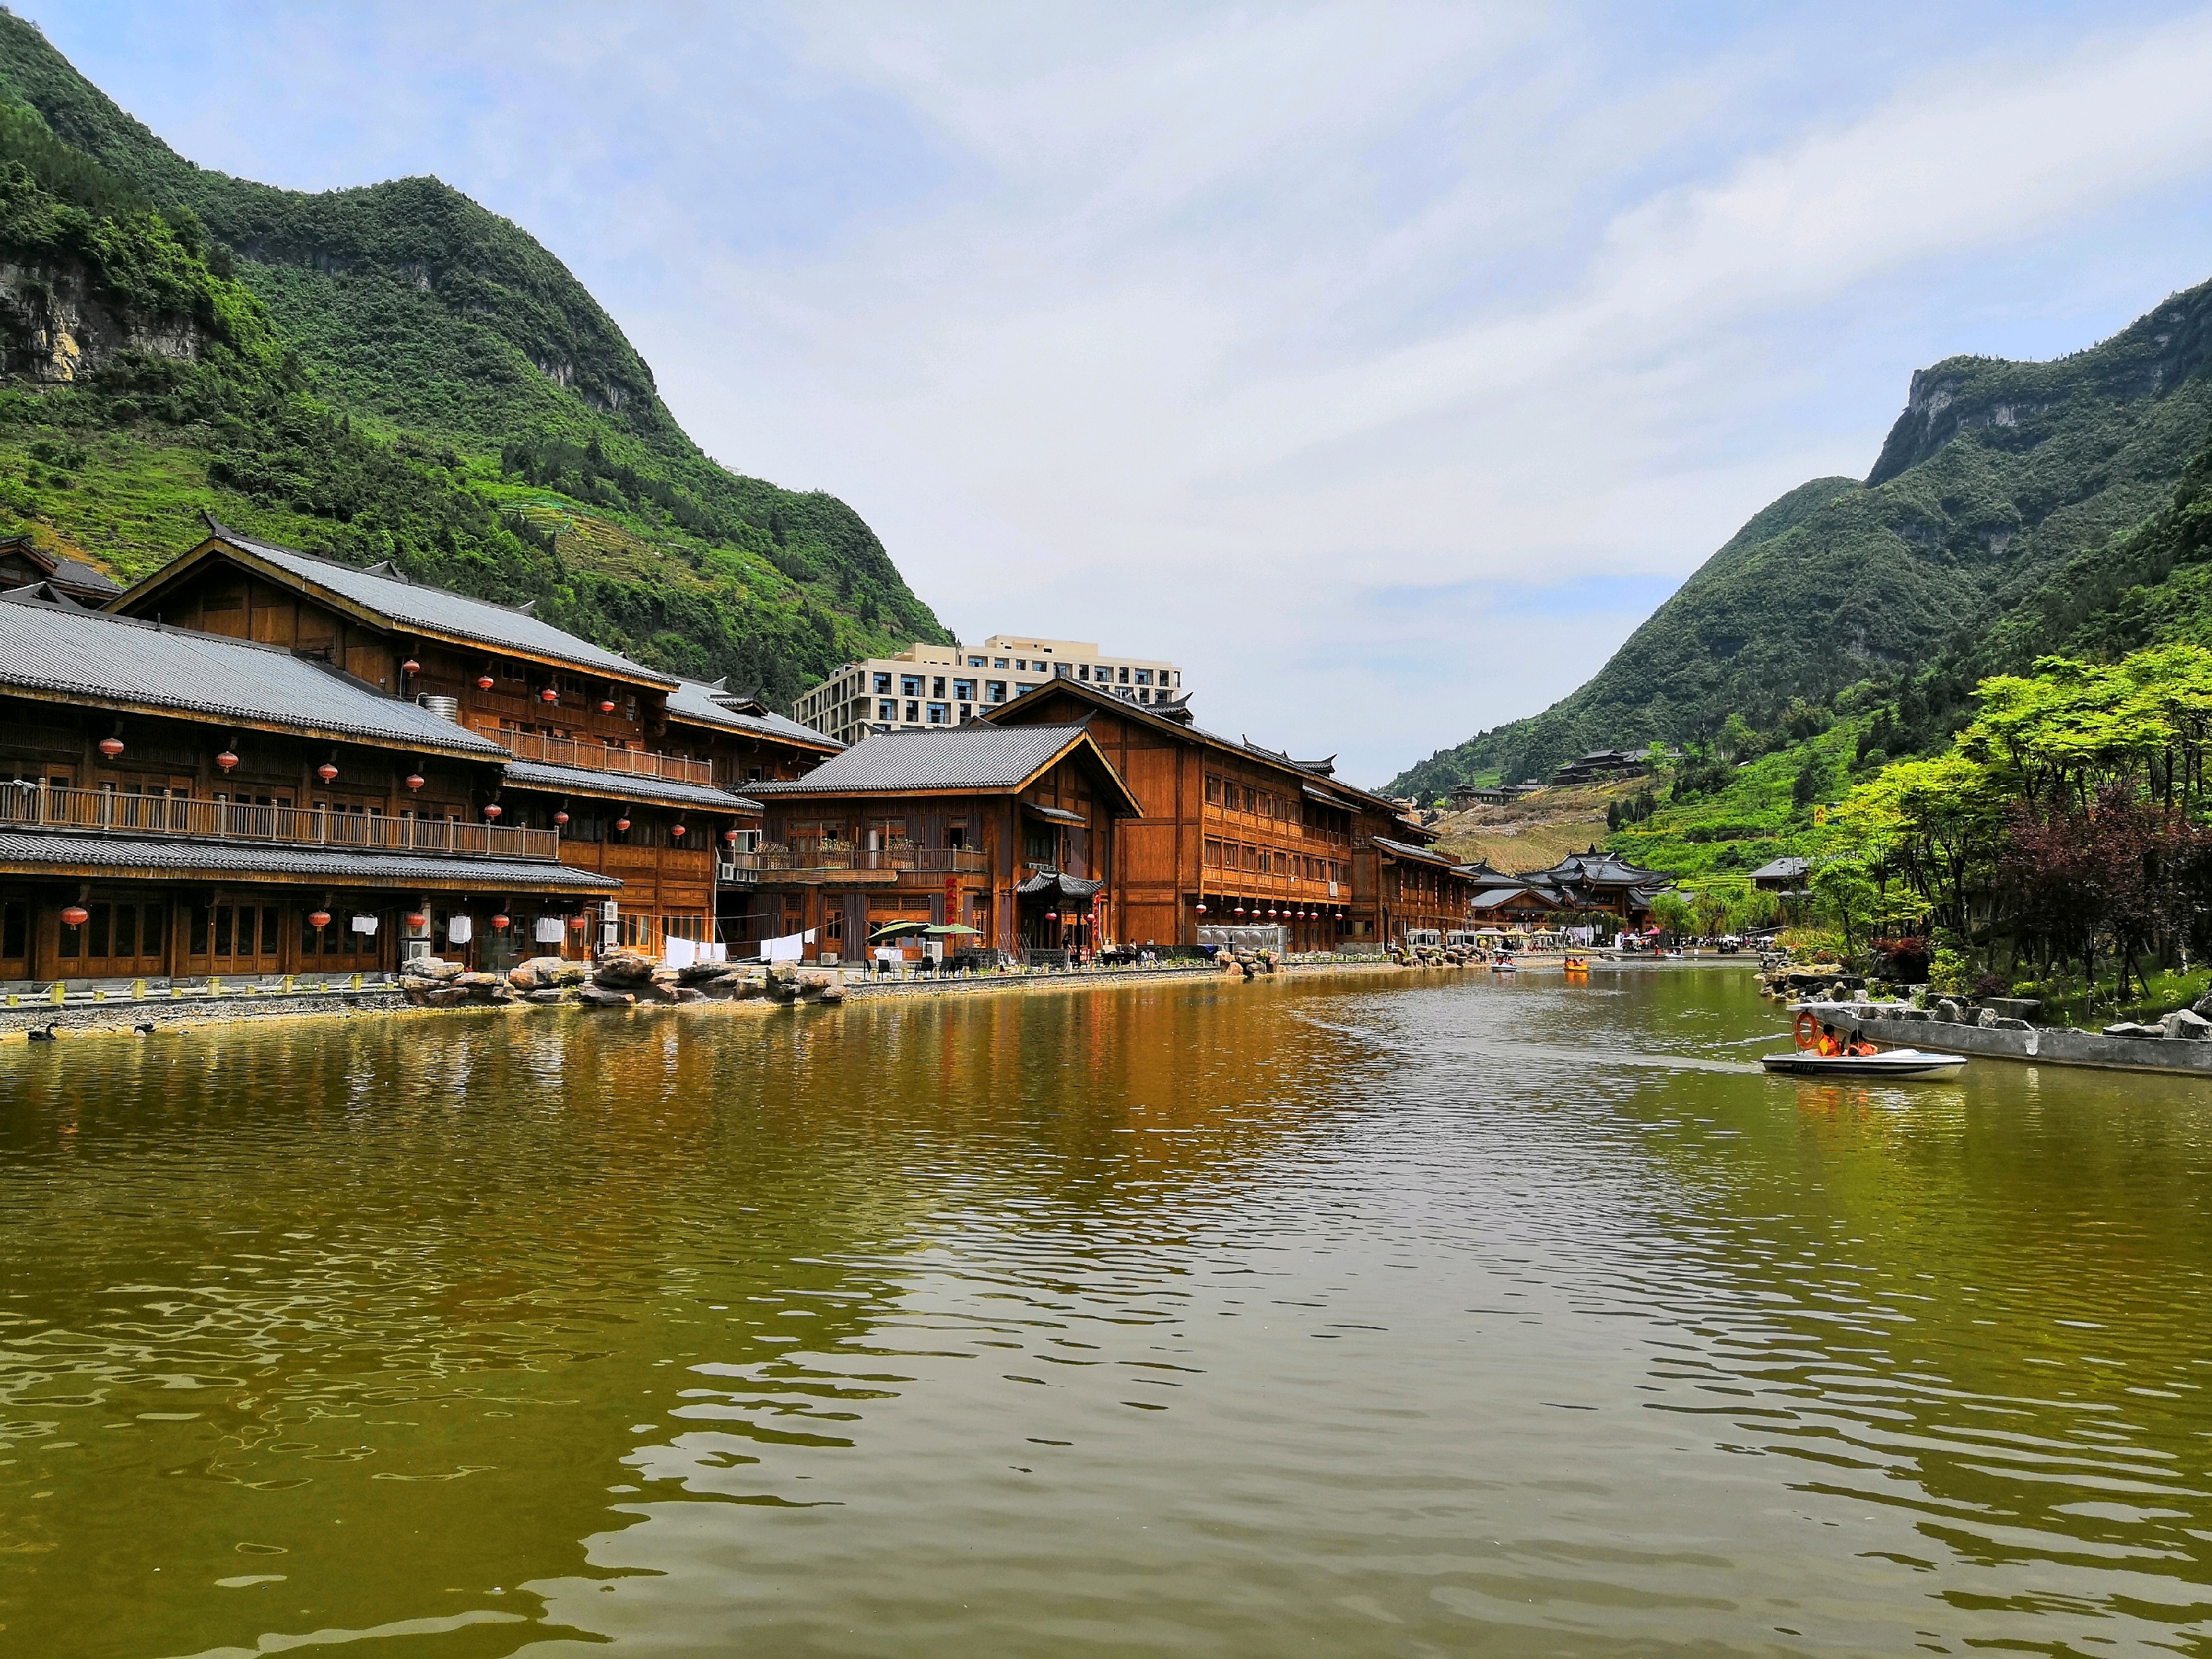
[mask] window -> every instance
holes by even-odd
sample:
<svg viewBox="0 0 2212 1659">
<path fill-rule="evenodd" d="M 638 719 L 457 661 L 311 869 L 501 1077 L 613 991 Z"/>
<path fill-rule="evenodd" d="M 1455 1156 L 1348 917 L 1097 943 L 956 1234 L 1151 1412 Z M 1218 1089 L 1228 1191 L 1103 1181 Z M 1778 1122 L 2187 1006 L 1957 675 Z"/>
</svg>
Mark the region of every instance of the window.
<svg viewBox="0 0 2212 1659">
<path fill-rule="evenodd" d="M 975 700 L 975 682 L 971 679 L 960 679 L 954 682 L 954 696 L 956 699 L 969 702 Z"/>
<path fill-rule="evenodd" d="M 1204 863 L 1210 867 L 1218 867 L 1222 865 L 1223 846 L 1219 840 L 1209 838 L 1205 843 Z"/>
<path fill-rule="evenodd" d="M 0 904 L 0 958 L 21 959 L 27 956 L 28 921 L 28 905 L 19 901 Z"/>
<path fill-rule="evenodd" d="M 842 943 L 843 937 L 844 911 L 842 905 L 832 905 L 827 908 L 823 920 L 820 937 L 824 943 Z"/>
<path fill-rule="evenodd" d="M 909 722 L 918 722 L 920 719 L 919 704 L 915 702 L 908 702 L 904 706 L 904 720 Z"/>
<path fill-rule="evenodd" d="M 957 850 L 965 848 L 967 845 L 967 825 L 965 820 L 955 819 L 948 821 L 945 830 L 945 845 L 948 849 Z"/>
<path fill-rule="evenodd" d="M 1026 672 L 1029 665 L 1026 659 L 1016 659 L 1013 665 L 1017 671 Z"/>
<path fill-rule="evenodd" d="M 942 725 L 950 723 L 950 711 L 947 704 L 933 702 L 927 704 L 927 723 L 933 725 Z"/>
<path fill-rule="evenodd" d="M 946 683 L 944 677 L 933 677 L 931 696 L 941 699 L 946 696 L 945 688 Z"/>
<path fill-rule="evenodd" d="M 897 705 L 896 702 L 889 700 L 883 700 L 878 705 L 878 719 L 887 721 L 897 719 Z"/>
<path fill-rule="evenodd" d="M 1090 665 L 1085 664 L 1078 665 L 1078 679 L 1087 682 L 1091 678 L 1091 672 Z"/>
<path fill-rule="evenodd" d="M 972 668 L 982 668 L 988 666 L 987 659 L 980 656 L 970 656 L 966 660 L 966 665 Z"/>
<path fill-rule="evenodd" d="M 877 695 L 887 694 L 891 690 L 892 677 L 889 672 L 878 672 L 873 675 L 874 689 Z"/>
<path fill-rule="evenodd" d="M 1180 688 L 1180 671 L 1174 671 L 1168 677 L 1171 681 L 1174 686 Z"/>
<path fill-rule="evenodd" d="M 1123 666 L 1119 669 L 1119 682 L 1123 684 L 1130 684 L 1131 672 L 1127 666 Z"/>
<path fill-rule="evenodd" d="M 1055 838 L 1050 828 L 1029 823 L 1024 826 L 1024 855 L 1026 861 L 1032 863 L 1051 863 L 1054 858 Z"/>
<path fill-rule="evenodd" d="M 907 697 L 919 697 L 921 694 L 922 677 L 916 675 L 902 675 L 901 679 L 901 695 Z"/>
<path fill-rule="evenodd" d="M 1149 686 L 1152 681 L 1152 671 L 1147 668 L 1138 668 L 1134 673 L 1135 684 L 1141 686 Z"/>
<path fill-rule="evenodd" d="M 957 712 L 959 723 L 965 724 L 972 718 L 973 706 L 969 702 L 963 702 L 958 705 Z"/>
<path fill-rule="evenodd" d="M 1137 694 L 1138 700 L 1141 702 L 1150 702 L 1152 696 L 1150 690 L 1141 690 Z"/>
<path fill-rule="evenodd" d="M 1205 780 L 1205 799 L 1207 804 L 1220 805 L 1222 799 L 1222 783 L 1218 775 L 1208 775 Z"/>
<path fill-rule="evenodd" d="M 1005 658 L 995 658 L 993 662 L 992 666 L 999 670 L 1006 670 L 1010 665 L 1008 659 Z"/>
<path fill-rule="evenodd" d="M 500 679 L 518 682 L 523 681 L 526 677 L 523 665 L 517 662 L 502 660 L 497 667 Z"/>
<path fill-rule="evenodd" d="M 993 681 L 986 684 L 987 700 L 994 703 L 1003 702 L 1006 698 L 1006 682 Z"/>
</svg>

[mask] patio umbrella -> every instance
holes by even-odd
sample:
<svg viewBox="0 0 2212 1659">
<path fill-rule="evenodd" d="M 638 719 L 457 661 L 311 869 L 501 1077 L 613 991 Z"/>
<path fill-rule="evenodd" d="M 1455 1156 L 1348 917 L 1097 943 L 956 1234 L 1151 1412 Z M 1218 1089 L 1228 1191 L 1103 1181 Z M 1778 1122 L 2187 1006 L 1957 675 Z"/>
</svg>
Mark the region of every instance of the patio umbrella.
<svg viewBox="0 0 2212 1659">
<path fill-rule="evenodd" d="M 930 924 L 918 920 L 890 922 L 876 929 L 869 937 L 878 939 L 894 938 L 904 933 L 930 931 Z"/>
<path fill-rule="evenodd" d="M 931 925 L 925 930 L 931 935 L 946 936 L 957 935 L 980 936 L 980 930 L 961 924 Z"/>
</svg>

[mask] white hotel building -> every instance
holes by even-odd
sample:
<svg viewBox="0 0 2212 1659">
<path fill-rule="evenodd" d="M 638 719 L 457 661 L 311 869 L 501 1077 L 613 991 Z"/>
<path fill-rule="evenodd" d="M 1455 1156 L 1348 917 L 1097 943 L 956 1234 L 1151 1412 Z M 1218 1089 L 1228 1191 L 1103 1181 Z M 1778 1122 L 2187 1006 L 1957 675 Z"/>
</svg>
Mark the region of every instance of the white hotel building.
<svg viewBox="0 0 2212 1659">
<path fill-rule="evenodd" d="M 1172 703 L 1182 696 L 1180 669 L 1159 659 L 1102 656 L 1095 643 L 1000 635 L 977 646 L 913 645 L 896 656 L 848 664 L 796 700 L 793 714 L 798 721 L 849 744 L 873 732 L 904 728 L 960 726 L 990 708 L 1007 702 L 1057 677 L 1109 687 L 1114 694 L 1140 704 Z"/>
</svg>

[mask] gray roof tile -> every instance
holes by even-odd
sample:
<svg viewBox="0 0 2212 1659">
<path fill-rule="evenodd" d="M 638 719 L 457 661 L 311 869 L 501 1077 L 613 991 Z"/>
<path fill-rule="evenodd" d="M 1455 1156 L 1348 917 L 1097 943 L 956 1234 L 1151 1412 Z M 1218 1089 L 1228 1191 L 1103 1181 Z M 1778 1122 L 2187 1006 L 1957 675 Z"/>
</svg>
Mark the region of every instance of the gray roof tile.
<svg viewBox="0 0 2212 1659">
<path fill-rule="evenodd" d="M 505 781 L 518 787 L 702 807 L 731 812 L 758 812 L 758 803 L 714 787 L 533 762 L 514 761 L 506 767 Z"/>
<path fill-rule="evenodd" d="M 107 869 L 153 868 L 197 877 L 282 878 L 306 877 L 352 886 L 404 889 L 423 887 L 447 890 L 550 889 L 565 891 L 613 891 L 623 884 L 616 878 L 545 860 L 350 852 L 258 843 L 239 843 L 166 836 L 136 838 L 30 830 L 0 830 L 0 868 Z"/>
<path fill-rule="evenodd" d="M 958 789 L 1011 790 L 1028 781 L 1087 726 L 1079 724 L 1043 726 L 977 724 L 939 729 L 900 730 L 872 735 L 830 758 L 801 780 L 749 782 L 747 790 L 761 797 Z"/>
<path fill-rule="evenodd" d="M 412 627 L 554 659 L 573 665 L 635 681 L 673 687 L 677 677 L 643 666 L 537 618 L 501 605 L 260 541 L 220 526 L 213 532 L 218 538 L 355 603 L 401 627 Z"/>
<path fill-rule="evenodd" d="M 291 729 L 336 733 L 437 752 L 497 758 L 505 753 L 496 744 L 411 702 L 400 702 L 319 664 L 277 648 L 109 616 L 102 612 L 18 599 L 0 604 L 0 688 L 15 687 Z"/>
<path fill-rule="evenodd" d="M 772 712 L 756 714 L 732 707 L 720 700 L 721 688 L 680 678 L 666 701 L 670 716 L 730 730 L 764 735 L 838 750 L 845 745 L 821 732 Z"/>
</svg>

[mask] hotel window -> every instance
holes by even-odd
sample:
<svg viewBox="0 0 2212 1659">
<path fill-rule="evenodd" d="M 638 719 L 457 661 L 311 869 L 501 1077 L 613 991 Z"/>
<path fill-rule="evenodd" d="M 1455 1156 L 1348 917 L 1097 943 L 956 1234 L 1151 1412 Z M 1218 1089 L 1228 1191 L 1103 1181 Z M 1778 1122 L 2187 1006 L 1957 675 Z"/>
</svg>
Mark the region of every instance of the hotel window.
<svg viewBox="0 0 2212 1659">
<path fill-rule="evenodd" d="M 975 699 L 975 681 L 969 679 L 961 679 L 954 681 L 954 696 L 957 699 L 973 702 Z"/>
<path fill-rule="evenodd" d="M 950 711 L 947 704 L 933 702 L 927 704 L 927 723 L 933 725 L 947 724 L 950 720 Z"/>
<path fill-rule="evenodd" d="M 1140 702 L 1150 702 L 1152 695 L 1149 690 L 1146 690 L 1138 691 L 1137 697 Z"/>
<path fill-rule="evenodd" d="M 966 665 L 972 668 L 983 668 L 988 665 L 986 659 L 980 656 L 970 656 L 966 660 Z"/>
<path fill-rule="evenodd" d="M 1005 658 L 995 658 L 991 665 L 999 670 L 1004 670 L 1009 667 L 1009 660 Z"/>
<path fill-rule="evenodd" d="M 958 705 L 959 723 L 965 724 L 973 717 L 973 704 L 969 702 L 963 702 Z"/>
<path fill-rule="evenodd" d="M 878 719 L 884 720 L 890 720 L 897 719 L 897 705 L 894 701 L 885 700 L 879 702 L 878 708 Z"/>
<path fill-rule="evenodd" d="M 1088 681 L 1091 678 L 1091 666 L 1086 664 L 1078 665 L 1078 678 L 1084 681 Z"/>
<path fill-rule="evenodd" d="M 1119 683 L 1125 684 L 1129 684 L 1131 679 L 1131 671 L 1127 666 L 1123 666 L 1119 669 Z"/>
<path fill-rule="evenodd" d="M 904 705 L 904 720 L 910 722 L 918 722 L 920 718 L 918 702 L 909 702 Z"/>
<path fill-rule="evenodd" d="M 946 682 L 944 677 L 933 677 L 931 696 L 940 700 L 945 696 Z"/>
<path fill-rule="evenodd" d="M 888 693 L 891 690 L 892 677 L 889 672 L 878 672 L 873 675 L 875 692 L 879 695 Z"/>
<path fill-rule="evenodd" d="M 1026 672 L 1029 665 L 1026 659 L 1016 659 L 1013 665 L 1018 672 Z"/>
<path fill-rule="evenodd" d="M 1151 685 L 1152 679 L 1152 670 L 1146 668 L 1139 668 L 1135 671 L 1135 683 L 1139 685 Z"/>
<path fill-rule="evenodd" d="M 908 697 L 918 697 L 921 695 L 922 678 L 917 675 L 902 675 L 901 678 L 901 695 Z"/>
<path fill-rule="evenodd" d="M 995 703 L 1006 702 L 1007 684 L 1004 682 L 994 681 L 986 684 L 987 701 Z"/>
</svg>

